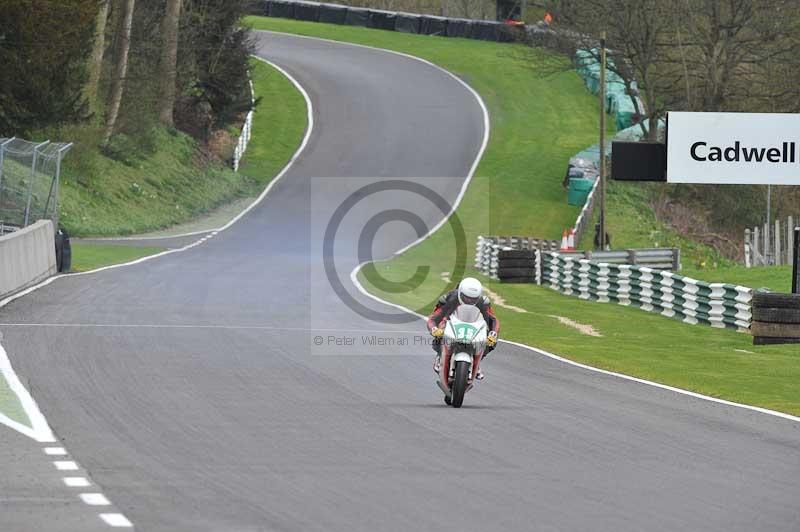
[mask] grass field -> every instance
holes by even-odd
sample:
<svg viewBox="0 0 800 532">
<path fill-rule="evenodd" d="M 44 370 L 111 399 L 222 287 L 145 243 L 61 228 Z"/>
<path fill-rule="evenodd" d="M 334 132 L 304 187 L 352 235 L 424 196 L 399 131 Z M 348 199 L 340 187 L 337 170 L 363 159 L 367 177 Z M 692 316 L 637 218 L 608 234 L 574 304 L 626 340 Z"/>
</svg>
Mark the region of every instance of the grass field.
<svg viewBox="0 0 800 532">
<path fill-rule="evenodd" d="M 755 289 L 766 288 L 775 292 L 791 292 L 792 266 L 783 266 L 752 268 L 748 269 L 740 265 L 734 265 L 714 268 L 710 267 L 702 268 L 686 267 L 681 273 L 694 278 L 710 282 L 722 282 L 750 287 Z"/>
<path fill-rule="evenodd" d="M 490 111 L 492 126 L 490 144 L 457 214 L 466 227 L 469 257 L 476 233 L 554 236 L 573 221 L 578 210 L 566 206 L 560 183 L 569 156 L 593 143 L 596 129 L 596 100 L 587 93 L 577 75 L 568 72 L 542 77 L 535 64 L 545 51 L 522 51 L 520 47 L 458 39 L 447 39 L 277 19 L 250 18 L 253 27 L 365 44 L 414 54 L 447 68 L 469 82 L 482 96 Z M 495 299 L 505 338 L 523 342 L 583 363 L 739 402 L 800 414 L 800 393 L 795 385 L 800 377 L 800 346 L 753 347 L 750 335 L 688 324 L 631 308 L 584 301 L 533 285 L 503 285 L 484 278 Z M 438 274 L 451 270 L 454 245 L 448 224 L 426 241 L 391 261 L 377 264 L 359 276 L 366 288 L 380 297 L 426 313 L 435 297 L 452 286 Z M 730 266 L 711 252 L 660 227 L 646 208 L 646 191 L 629 188 L 618 191 L 615 211 L 627 224 L 620 224 L 619 240 L 640 245 L 681 246 L 691 259 L 684 273 L 711 281 L 781 288 L 787 276 L 783 270 L 746 270 Z M 419 285 L 412 276 L 418 265 L 429 265 L 432 273 Z M 600 336 L 590 336 L 571 325 L 562 324 L 559 317 L 594 328 Z M 383 281 L 391 281 L 407 288 L 399 293 Z M 513 311 L 508 306 L 520 307 L 524 312 Z"/>
<path fill-rule="evenodd" d="M 76 243 L 72 243 L 72 249 L 73 259 L 71 272 L 82 272 L 110 265 L 127 262 L 163 251 L 165 248 L 153 247 L 138 247 L 121 245 L 86 243 Z"/>
</svg>

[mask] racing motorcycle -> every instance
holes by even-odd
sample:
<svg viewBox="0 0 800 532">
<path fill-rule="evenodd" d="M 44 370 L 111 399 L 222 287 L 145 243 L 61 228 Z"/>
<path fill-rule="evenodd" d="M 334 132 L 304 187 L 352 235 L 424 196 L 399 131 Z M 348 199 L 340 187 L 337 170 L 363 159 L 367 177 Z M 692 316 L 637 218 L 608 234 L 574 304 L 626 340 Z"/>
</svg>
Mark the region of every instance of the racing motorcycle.
<svg viewBox="0 0 800 532">
<path fill-rule="evenodd" d="M 439 388 L 443 391 L 445 403 L 459 409 L 462 405 L 465 393 L 473 387 L 473 367 L 478 364 L 485 351 L 488 331 L 486 323 L 479 309 L 473 305 L 459 305 L 447 321 L 444 331 L 440 378 L 436 381 Z"/>
</svg>

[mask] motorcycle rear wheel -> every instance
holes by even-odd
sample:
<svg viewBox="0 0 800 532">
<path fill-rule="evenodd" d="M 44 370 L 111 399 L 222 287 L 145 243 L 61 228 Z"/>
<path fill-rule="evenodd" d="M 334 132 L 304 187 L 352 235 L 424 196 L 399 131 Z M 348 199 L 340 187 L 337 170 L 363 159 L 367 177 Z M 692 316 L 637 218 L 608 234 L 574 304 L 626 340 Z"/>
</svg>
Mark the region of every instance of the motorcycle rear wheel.
<svg viewBox="0 0 800 532">
<path fill-rule="evenodd" d="M 453 382 L 451 389 L 452 395 L 452 406 L 459 409 L 462 405 L 467 386 L 469 370 L 469 364 L 463 360 L 456 363 Z"/>
</svg>

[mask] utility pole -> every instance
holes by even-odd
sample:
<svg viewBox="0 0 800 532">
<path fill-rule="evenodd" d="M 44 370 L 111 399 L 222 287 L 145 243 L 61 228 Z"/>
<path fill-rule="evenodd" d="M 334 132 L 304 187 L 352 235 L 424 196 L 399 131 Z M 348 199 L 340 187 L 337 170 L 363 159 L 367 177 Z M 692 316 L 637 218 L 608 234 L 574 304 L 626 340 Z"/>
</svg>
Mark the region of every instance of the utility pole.
<svg viewBox="0 0 800 532">
<path fill-rule="evenodd" d="M 600 206 L 600 211 L 599 220 L 600 230 L 599 241 L 601 250 L 606 250 L 605 198 L 606 194 L 605 171 L 606 166 L 605 147 L 605 93 L 606 85 L 605 81 L 606 77 L 606 32 L 602 31 L 600 41 L 600 89 L 599 93 L 600 97 L 600 166 L 599 170 Z"/>
<path fill-rule="evenodd" d="M 770 235 L 771 229 L 771 185 L 767 185 L 766 225 L 764 237 L 765 244 L 767 247 L 766 254 L 766 258 L 769 265 L 774 265 L 778 257 L 773 257 L 773 251 L 774 247 L 771 243 Z M 776 239 L 777 235 L 775 235 Z"/>
<path fill-rule="evenodd" d="M 792 293 L 796 294 L 800 294 L 800 271 L 798 271 L 800 264 L 800 227 L 795 227 L 794 230 L 793 270 L 792 287 Z"/>
</svg>

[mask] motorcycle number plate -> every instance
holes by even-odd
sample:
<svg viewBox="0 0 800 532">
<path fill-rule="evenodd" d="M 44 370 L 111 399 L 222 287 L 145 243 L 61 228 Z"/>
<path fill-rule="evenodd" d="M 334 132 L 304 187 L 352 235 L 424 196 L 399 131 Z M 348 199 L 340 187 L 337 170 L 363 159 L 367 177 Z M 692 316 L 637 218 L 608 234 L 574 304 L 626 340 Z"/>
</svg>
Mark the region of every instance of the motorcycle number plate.
<svg viewBox="0 0 800 532">
<path fill-rule="evenodd" d="M 472 325 L 468 324 L 461 323 L 454 327 L 456 338 L 459 341 L 467 343 L 471 342 L 479 330 Z"/>
</svg>

